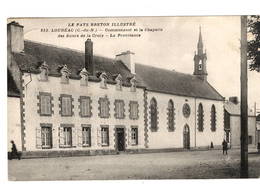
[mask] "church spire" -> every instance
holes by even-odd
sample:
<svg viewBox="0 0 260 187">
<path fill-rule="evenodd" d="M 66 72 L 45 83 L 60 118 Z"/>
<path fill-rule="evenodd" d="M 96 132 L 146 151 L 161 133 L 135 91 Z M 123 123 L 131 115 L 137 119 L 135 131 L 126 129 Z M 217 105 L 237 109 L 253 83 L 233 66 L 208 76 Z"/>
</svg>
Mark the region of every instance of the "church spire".
<svg viewBox="0 0 260 187">
<path fill-rule="evenodd" d="M 199 38 L 197 46 L 197 50 L 199 55 L 202 55 L 203 53 L 203 44 L 201 30 L 201 25 L 199 28 Z"/>
<path fill-rule="evenodd" d="M 194 72 L 193 74 L 199 78 L 203 80 L 207 80 L 207 72 L 206 63 L 207 57 L 206 52 L 207 51 L 203 52 L 203 44 L 201 30 L 201 25 L 199 28 L 199 39 L 197 45 L 197 54 L 195 51 L 194 60 Z"/>
</svg>

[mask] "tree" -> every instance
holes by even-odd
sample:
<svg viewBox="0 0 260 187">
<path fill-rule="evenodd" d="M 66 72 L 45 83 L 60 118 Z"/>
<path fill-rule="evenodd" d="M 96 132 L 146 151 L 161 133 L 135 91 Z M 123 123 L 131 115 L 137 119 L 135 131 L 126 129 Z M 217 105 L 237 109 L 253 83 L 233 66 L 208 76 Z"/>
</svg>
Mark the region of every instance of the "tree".
<svg viewBox="0 0 260 187">
<path fill-rule="evenodd" d="M 249 34 L 248 48 L 248 52 L 249 68 L 251 71 L 255 71 L 260 72 L 260 16 L 248 16 L 248 31 L 250 35 Z"/>
</svg>

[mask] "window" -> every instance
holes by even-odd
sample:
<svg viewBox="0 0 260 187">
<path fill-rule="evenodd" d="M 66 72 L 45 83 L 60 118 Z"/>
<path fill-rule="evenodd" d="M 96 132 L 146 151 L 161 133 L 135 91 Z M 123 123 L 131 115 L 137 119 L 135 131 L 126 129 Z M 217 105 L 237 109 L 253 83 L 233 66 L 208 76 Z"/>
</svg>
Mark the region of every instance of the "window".
<svg viewBox="0 0 260 187">
<path fill-rule="evenodd" d="M 90 97 L 82 96 L 80 96 L 79 100 L 80 104 L 79 109 L 80 107 L 80 116 L 83 117 L 90 117 L 92 115 L 91 110 L 91 101 Z"/>
<path fill-rule="evenodd" d="M 120 74 L 116 77 L 115 82 L 116 80 L 116 90 L 117 90 L 121 91 L 122 89 L 122 76 Z"/>
<path fill-rule="evenodd" d="M 130 110 L 129 108 L 130 112 L 130 119 L 135 120 L 139 118 L 138 113 L 138 102 L 136 101 L 130 101 L 129 106 Z"/>
<path fill-rule="evenodd" d="M 100 88 L 107 89 L 107 78 L 108 78 L 106 74 L 107 73 L 102 73 L 100 76 L 101 81 L 100 84 Z"/>
<path fill-rule="evenodd" d="M 102 98 L 100 98 L 99 101 L 99 117 L 104 118 L 109 118 L 109 103 L 110 105 L 108 98 L 106 97 Z"/>
<path fill-rule="evenodd" d="M 203 107 L 201 103 L 200 102 L 198 109 L 198 131 L 203 132 L 204 128 L 203 126 L 204 126 L 203 122 L 204 124 L 204 120 Z"/>
<path fill-rule="evenodd" d="M 137 91 L 136 90 L 136 82 L 137 82 L 134 76 L 130 81 L 131 87 L 130 91 L 133 92 Z"/>
<path fill-rule="evenodd" d="M 52 110 L 52 105 L 51 103 L 52 97 L 50 93 L 40 92 L 38 97 L 39 99 L 39 109 L 38 113 L 42 116 L 51 116 L 53 111 Z"/>
<path fill-rule="evenodd" d="M 198 69 L 201 70 L 202 70 L 202 60 L 199 61 Z"/>
<path fill-rule="evenodd" d="M 64 147 L 72 147 L 72 127 L 63 127 L 63 143 Z"/>
<path fill-rule="evenodd" d="M 65 65 L 61 68 L 60 73 L 61 71 L 61 83 L 66 84 L 70 83 L 69 82 L 69 75 L 70 73 L 67 67 L 67 65 Z"/>
<path fill-rule="evenodd" d="M 212 105 L 211 110 L 211 131 L 214 132 L 216 131 L 216 110 L 214 105 Z"/>
<path fill-rule="evenodd" d="M 168 103 L 168 130 L 170 131 L 174 131 L 174 119 L 175 115 L 174 110 L 174 104 L 172 100 L 171 99 Z"/>
<path fill-rule="evenodd" d="M 252 144 L 253 142 L 253 137 L 252 136 L 248 136 L 248 144 Z"/>
<path fill-rule="evenodd" d="M 157 119 L 158 121 L 158 116 L 157 103 L 155 99 L 156 98 L 152 98 L 151 102 L 150 103 L 150 115 L 151 125 L 151 129 L 152 131 L 156 131 L 158 128 L 158 123 Z"/>
<path fill-rule="evenodd" d="M 48 81 L 48 66 L 46 62 L 45 61 L 41 64 L 40 69 L 40 81 Z"/>
<path fill-rule="evenodd" d="M 114 102 L 115 106 L 115 118 L 119 119 L 123 119 L 125 117 L 124 112 L 124 101 L 122 100 L 115 100 L 115 104 Z"/>
<path fill-rule="evenodd" d="M 137 145 L 138 143 L 138 128 L 131 128 L 131 145 Z"/>
<path fill-rule="evenodd" d="M 50 127 L 42 126 L 41 129 L 41 144 L 42 148 L 51 148 L 52 146 L 52 128 Z"/>
<path fill-rule="evenodd" d="M 108 146 L 109 144 L 109 128 L 107 127 L 101 127 L 101 145 L 104 146 Z"/>
<path fill-rule="evenodd" d="M 86 69 L 84 67 L 80 72 L 80 77 L 81 77 L 80 81 L 80 85 L 83 86 L 88 86 L 88 73 Z"/>
<path fill-rule="evenodd" d="M 70 95 L 61 95 L 60 99 L 61 103 L 61 115 L 64 116 L 71 116 L 73 115 L 72 108 L 73 107 L 72 104 L 72 96 Z"/>
<path fill-rule="evenodd" d="M 85 146 L 91 146 L 91 128 L 89 127 L 82 127 L 82 145 Z"/>
</svg>

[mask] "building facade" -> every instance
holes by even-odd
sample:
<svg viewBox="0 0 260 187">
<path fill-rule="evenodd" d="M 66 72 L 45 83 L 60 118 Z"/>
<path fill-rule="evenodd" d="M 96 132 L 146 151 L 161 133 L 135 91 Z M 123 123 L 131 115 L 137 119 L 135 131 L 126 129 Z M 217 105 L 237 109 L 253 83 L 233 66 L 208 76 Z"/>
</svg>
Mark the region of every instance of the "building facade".
<svg viewBox="0 0 260 187">
<path fill-rule="evenodd" d="M 194 74 L 191 75 L 135 63 L 133 59 L 134 53 L 127 51 L 117 55 L 112 59 L 93 55 L 93 43 L 89 38 L 85 43 L 85 52 L 77 51 L 23 39 L 23 27 L 16 22 L 8 23 L 8 138 L 15 141 L 19 149 L 26 154 L 33 152 L 49 156 L 55 152 L 59 154 L 97 154 L 116 153 L 120 151 L 133 151 L 171 149 L 185 149 L 215 146 L 220 146 L 224 137 L 224 114 L 223 109 L 224 99 L 207 81 L 206 54 L 203 50 L 202 34 L 200 30 L 197 51 L 194 57 Z M 13 117 L 12 113 L 18 116 Z"/>
<path fill-rule="evenodd" d="M 241 147 L 240 146 L 240 140 L 241 132 L 240 128 L 241 124 L 240 105 L 240 104 L 237 97 L 230 97 L 228 101 L 225 102 L 224 107 L 224 114 L 225 134 L 225 138 L 229 144 L 231 148 Z M 254 112 L 249 110 L 248 113 L 248 146 L 251 148 L 255 148 L 257 144 L 257 130 L 256 117 L 254 113 Z"/>
</svg>

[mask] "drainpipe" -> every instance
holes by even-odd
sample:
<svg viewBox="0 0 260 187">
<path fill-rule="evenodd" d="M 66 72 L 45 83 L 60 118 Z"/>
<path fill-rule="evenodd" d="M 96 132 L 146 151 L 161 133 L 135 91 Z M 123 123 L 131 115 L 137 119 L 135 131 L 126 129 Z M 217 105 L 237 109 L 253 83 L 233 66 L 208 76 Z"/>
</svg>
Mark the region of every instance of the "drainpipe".
<svg viewBox="0 0 260 187">
<path fill-rule="evenodd" d="M 196 107 L 197 107 L 196 104 L 196 97 L 195 100 L 195 111 L 194 109 L 195 115 L 195 147 L 193 148 L 196 148 L 196 129 L 197 123 L 196 114 L 197 116 Z"/>
</svg>

